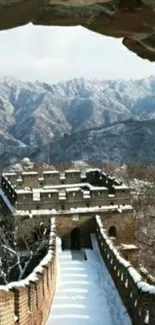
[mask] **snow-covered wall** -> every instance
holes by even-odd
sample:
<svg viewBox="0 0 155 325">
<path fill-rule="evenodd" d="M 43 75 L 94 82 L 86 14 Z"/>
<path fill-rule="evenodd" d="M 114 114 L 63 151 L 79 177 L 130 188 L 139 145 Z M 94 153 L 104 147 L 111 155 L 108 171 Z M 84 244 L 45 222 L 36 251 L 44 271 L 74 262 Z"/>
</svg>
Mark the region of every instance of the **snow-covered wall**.
<svg viewBox="0 0 155 325">
<path fill-rule="evenodd" d="M 30 211 L 35 210 L 39 211 L 56 209 L 57 210 L 68 210 L 76 208 L 98 207 L 107 206 L 110 208 L 121 206 L 131 205 L 131 200 L 130 189 L 125 185 L 120 183 L 113 178 L 103 173 L 99 170 L 94 170 L 88 169 L 85 174 L 78 170 L 65 170 L 62 174 L 58 171 L 45 171 L 40 174 L 37 172 L 33 171 L 18 173 L 8 173 L 2 175 L 1 186 L 2 189 L 0 195 L 5 203 L 11 211 L 24 211 L 28 210 Z"/>
<path fill-rule="evenodd" d="M 118 290 L 121 297 L 126 307 L 134 325 L 147 325 L 145 324 L 154 325 L 155 323 L 155 286 L 150 285 L 146 282 L 144 282 L 140 274 L 133 268 L 131 264 L 120 255 L 114 246 L 112 242 L 107 236 L 102 224 L 100 217 L 96 215 L 96 232 L 101 254 L 112 277 Z"/>
<path fill-rule="evenodd" d="M 51 300 L 52 300 L 55 288 L 55 255 L 56 233 L 55 219 L 51 219 L 51 228 L 49 242 L 49 247 L 47 255 L 43 259 L 40 263 L 26 279 L 16 282 L 12 282 L 5 286 L 0 286 L 0 325 L 44 325 L 47 320 L 51 305 Z"/>
</svg>

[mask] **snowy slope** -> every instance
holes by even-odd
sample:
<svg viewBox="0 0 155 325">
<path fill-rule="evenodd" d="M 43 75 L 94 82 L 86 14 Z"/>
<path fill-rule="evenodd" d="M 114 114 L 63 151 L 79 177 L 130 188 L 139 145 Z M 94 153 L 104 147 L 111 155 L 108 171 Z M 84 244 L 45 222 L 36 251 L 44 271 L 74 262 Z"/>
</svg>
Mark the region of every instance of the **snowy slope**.
<svg viewBox="0 0 155 325">
<path fill-rule="evenodd" d="M 84 149 L 80 157 L 78 154 L 78 148 L 72 148 L 68 155 L 73 159 L 84 159 L 84 153 L 86 150 L 86 158 L 92 159 L 91 153 L 92 143 L 95 144 L 94 152 L 94 156 L 99 156 L 100 150 L 96 145 L 95 129 L 107 127 L 111 125 L 112 129 L 108 129 L 106 133 L 106 142 L 104 145 L 107 158 L 112 159 L 108 155 L 112 143 L 111 138 L 111 132 L 113 135 L 113 125 L 118 137 L 118 143 L 115 143 L 116 150 L 123 145 L 119 140 L 125 134 L 123 149 L 125 141 L 125 156 L 131 140 L 126 135 L 129 128 L 129 135 L 134 132 L 131 120 L 133 119 L 138 122 L 142 120 L 149 120 L 148 124 L 141 130 L 141 124 L 137 123 L 138 135 L 142 144 L 142 138 L 144 132 L 144 139 L 149 137 L 151 131 L 150 120 L 155 120 L 155 77 L 152 76 L 146 79 L 125 81 L 123 80 L 87 80 L 83 78 L 75 79 L 51 85 L 37 81 L 33 83 L 29 82 L 25 82 L 8 77 L 0 79 L 0 162 L 11 161 L 12 158 L 20 159 L 26 156 L 32 159 L 43 161 L 47 160 L 47 148 L 48 142 L 51 142 L 51 147 L 57 149 L 57 142 L 64 139 L 71 134 L 71 147 L 74 143 L 74 136 L 86 130 L 88 139 L 87 144 L 83 143 Z M 124 160 L 123 152 L 114 152 L 114 159 L 121 156 Z M 155 151 L 152 142 L 149 151 Z M 129 153 L 129 157 L 132 160 L 135 154 Z M 128 126 L 122 122 L 130 120 Z M 55 158 L 55 154 L 53 153 L 51 160 Z M 114 124 L 118 123 L 116 129 Z M 58 158 L 61 158 L 60 152 Z M 64 154 L 65 158 L 68 154 Z"/>
</svg>

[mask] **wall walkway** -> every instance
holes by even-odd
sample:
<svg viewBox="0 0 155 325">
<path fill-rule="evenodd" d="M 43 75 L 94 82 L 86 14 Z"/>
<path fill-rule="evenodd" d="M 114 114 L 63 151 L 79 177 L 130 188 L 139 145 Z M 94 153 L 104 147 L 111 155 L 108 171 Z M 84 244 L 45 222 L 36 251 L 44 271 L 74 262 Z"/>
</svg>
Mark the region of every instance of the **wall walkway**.
<svg viewBox="0 0 155 325">
<path fill-rule="evenodd" d="M 76 253 L 68 250 L 62 252 L 60 239 L 56 240 L 55 224 L 54 220 L 52 221 L 48 254 L 45 257 L 29 276 L 24 280 L 12 283 L 5 286 L 0 286 L 0 325 L 80 325 L 99 325 L 131 325 L 131 320 L 133 325 L 155 325 L 155 286 L 150 285 L 144 281 L 138 272 L 134 269 L 130 263 L 123 258 L 114 247 L 112 242 L 107 236 L 102 224 L 100 217 L 96 216 L 95 220 L 96 224 L 96 235 L 91 235 L 93 250 L 87 249 Z M 57 263 L 57 281 L 56 292 L 54 296 L 56 275 L 55 267 Z M 57 242 L 57 254 L 55 257 L 55 245 Z"/>
<path fill-rule="evenodd" d="M 72 251 L 68 250 L 62 251 L 60 241 L 58 244 L 57 270 L 58 274 L 56 292 L 53 301 L 50 316 L 46 325 L 80 325 L 106 325 L 131 325 L 131 321 L 121 300 L 117 291 L 98 250 L 98 245 L 95 237 L 93 241 L 94 250 L 90 249 L 86 249 L 84 251 Z M 84 252 L 86 253 L 87 260 L 84 259 Z"/>
</svg>

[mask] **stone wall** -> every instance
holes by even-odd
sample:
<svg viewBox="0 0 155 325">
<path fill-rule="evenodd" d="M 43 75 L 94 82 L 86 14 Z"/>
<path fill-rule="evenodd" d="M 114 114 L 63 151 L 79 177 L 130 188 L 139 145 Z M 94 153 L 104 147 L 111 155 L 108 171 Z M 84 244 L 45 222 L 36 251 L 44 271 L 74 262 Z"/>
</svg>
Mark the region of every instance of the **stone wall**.
<svg viewBox="0 0 155 325">
<path fill-rule="evenodd" d="M 20 175 L 15 173 L 10 173 L 2 175 L 1 186 L 3 191 L 15 209 L 20 210 L 32 210 L 45 209 L 68 210 L 71 208 L 88 207 L 98 206 L 99 207 L 103 206 L 122 205 L 131 205 L 131 199 L 129 187 L 121 186 L 115 180 L 100 172 L 92 172 L 90 171 L 86 173 L 85 181 L 90 181 L 90 184 L 85 182 L 81 184 L 80 182 L 81 178 L 81 173 L 78 171 L 71 170 L 69 171 L 65 171 L 63 175 L 56 171 L 44 171 L 41 178 L 38 172 L 24 172 Z M 67 187 L 67 184 L 74 184 L 78 183 L 79 187 Z M 113 187 L 114 192 L 112 194 L 109 188 L 109 181 Z M 66 185 L 61 186 L 62 176 Z M 36 192 L 38 193 L 36 199 Z M 16 176 L 16 182 L 14 181 Z M 51 187 L 57 185 L 57 187 Z"/>
<path fill-rule="evenodd" d="M 63 245 L 63 248 L 67 249 L 71 248 L 71 233 L 73 229 L 78 228 L 80 231 L 80 237 L 81 247 L 86 248 L 91 247 L 91 242 L 90 235 L 93 231 L 94 233 L 94 226 L 95 226 L 94 222 L 94 218 L 89 216 L 82 216 L 78 217 L 72 216 L 74 217 L 69 217 L 61 216 L 63 217 L 59 217 L 56 219 L 57 233 L 59 237 L 61 237 Z"/>
<path fill-rule="evenodd" d="M 54 219 L 51 226 L 51 229 L 48 253 L 41 262 L 26 279 L 16 282 L 12 282 L 5 286 L 0 286 L 0 325 L 45 325 L 51 306 L 51 302 L 54 294 L 55 288 L 56 277 L 55 254 L 55 240 L 56 242 L 55 224 Z"/>
<path fill-rule="evenodd" d="M 31 220 L 35 223 L 35 220 L 44 220 L 47 222 L 52 216 L 56 218 L 57 232 L 58 236 L 64 239 L 66 243 L 66 248 L 70 248 L 70 239 L 71 231 L 75 228 L 80 228 L 81 236 L 81 246 L 86 247 L 91 247 L 90 238 L 90 233 L 94 232 L 95 227 L 94 218 L 95 213 L 99 213 L 103 221 L 106 232 L 108 234 L 110 227 L 116 227 L 116 238 L 114 238 L 115 245 L 119 245 L 120 243 L 127 244 L 133 244 L 135 239 L 134 228 L 133 212 L 131 208 L 120 211 L 115 209 L 107 210 L 96 209 L 96 208 L 91 211 L 87 210 L 85 212 L 71 211 L 66 211 L 52 212 L 46 214 L 46 211 L 44 211 L 44 214 L 40 214 L 40 211 L 34 211 L 33 215 L 32 212 L 28 213 L 28 211 L 24 211 L 24 214 L 15 214 L 15 218 L 20 221 L 25 220 L 24 222 Z"/>
<path fill-rule="evenodd" d="M 64 197 L 61 196 L 61 191 L 55 190 L 48 191 L 40 190 L 40 197 L 38 201 L 34 200 L 32 191 L 21 191 L 17 193 L 16 209 L 20 210 L 51 209 L 63 210 L 67 210 L 71 208 L 86 207 L 100 206 L 123 205 L 130 205 L 131 203 L 130 195 L 127 195 L 125 192 L 116 198 L 114 194 L 113 197 L 108 195 L 108 190 L 99 190 L 101 191 L 91 190 L 87 192 L 90 194 L 86 194 L 81 188 L 77 191 L 67 191 L 69 190 L 64 191 Z"/>
<path fill-rule="evenodd" d="M 48 171 L 44 171 L 40 173 L 36 171 L 20 172 L 14 173 L 16 172 L 7 173 L 3 173 L 3 177 L 10 181 L 12 185 L 19 189 L 27 187 L 34 188 L 42 188 L 43 186 L 62 185 L 84 183 L 89 183 L 94 186 L 107 187 L 111 194 L 111 189 L 115 186 L 119 186 L 122 184 L 118 181 L 114 179 L 116 178 L 111 177 L 104 173 L 99 169 L 88 169 L 84 174 L 80 170 L 76 170 L 64 170 L 64 172 L 60 172 L 56 170 Z M 112 191 L 113 193 L 116 191 Z"/>
<path fill-rule="evenodd" d="M 71 248 L 71 233 L 74 228 L 80 228 L 81 246 L 84 247 L 91 247 L 90 234 L 94 232 L 95 226 L 94 216 L 94 212 L 91 214 L 89 213 L 85 215 L 83 214 L 69 216 L 63 215 L 56 217 L 57 230 L 58 236 L 61 237 L 64 242 L 66 248 Z M 133 217 L 133 211 L 128 211 L 120 213 L 118 212 L 111 211 L 105 212 L 100 213 L 101 219 L 104 225 L 107 235 L 110 227 L 116 227 L 116 237 L 113 242 L 117 245 L 121 243 L 126 244 L 133 244 L 135 240 L 134 224 Z"/>
<path fill-rule="evenodd" d="M 1 186 L 3 191 L 13 206 L 18 210 L 32 210 L 45 209 L 68 210 L 71 208 L 88 207 L 98 206 L 99 207 L 103 206 L 122 205 L 130 205 L 131 203 L 130 189 L 124 185 L 122 185 L 113 178 L 109 177 L 100 171 L 88 171 L 85 176 L 85 179 L 83 180 L 81 172 L 77 170 L 69 170 L 61 174 L 57 171 L 44 171 L 41 175 L 36 172 L 23 172 L 22 174 L 10 173 L 2 175 Z M 75 187 L 70 185 L 75 183 Z"/>
<path fill-rule="evenodd" d="M 106 234 L 109 235 L 109 231 L 111 227 L 114 227 L 116 231 L 116 237 L 114 240 L 115 244 L 118 245 L 121 243 L 127 244 L 131 244 L 135 243 L 135 228 L 133 215 L 133 211 L 129 210 L 125 210 L 127 211 L 120 213 L 118 211 L 114 211 L 110 213 L 106 213 L 100 214 L 103 225 L 106 231 Z"/>
<path fill-rule="evenodd" d="M 121 256 L 113 245 L 111 240 L 109 239 L 103 226 L 101 220 L 99 216 L 96 216 L 96 233 L 101 254 L 106 265 L 112 277 L 124 304 L 126 307 L 133 323 L 133 325 L 154 325 L 155 319 L 155 286 L 150 285 L 146 282 L 144 282 L 141 276 L 132 266 L 132 265 Z"/>
<path fill-rule="evenodd" d="M 47 186 L 48 185 L 54 185 L 58 184 L 61 185 L 60 176 L 60 172 L 56 171 L 44 171 L 43 174 L 43 185 Z"/>
</svg>

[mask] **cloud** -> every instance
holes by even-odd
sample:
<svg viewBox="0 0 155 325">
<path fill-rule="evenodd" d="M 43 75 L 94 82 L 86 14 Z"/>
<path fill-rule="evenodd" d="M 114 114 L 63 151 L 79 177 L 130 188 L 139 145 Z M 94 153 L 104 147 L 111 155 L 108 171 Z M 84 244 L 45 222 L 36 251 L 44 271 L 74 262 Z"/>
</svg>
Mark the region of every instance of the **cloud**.
<svg viewBox="0 0 155 325">
<path fill-rule="evenodd" d="M 105 37 L 87 30 L 81 27 L 52 27 L 34 26 L 30 24 L 29 25 L 15 29 L 0 32 L 0 75 L 4 76 L 8 75 L 25 80 L 41 80 L 52 83 L 62 80 L 83 76 L 87 78 L 111 79 L 122 78 L 140 78 L 155 73 L 155 64 L 149 62 L 138 58 L 135 54 L 130 52 L 122 45 L 121 40 Z"/>
</svg>

